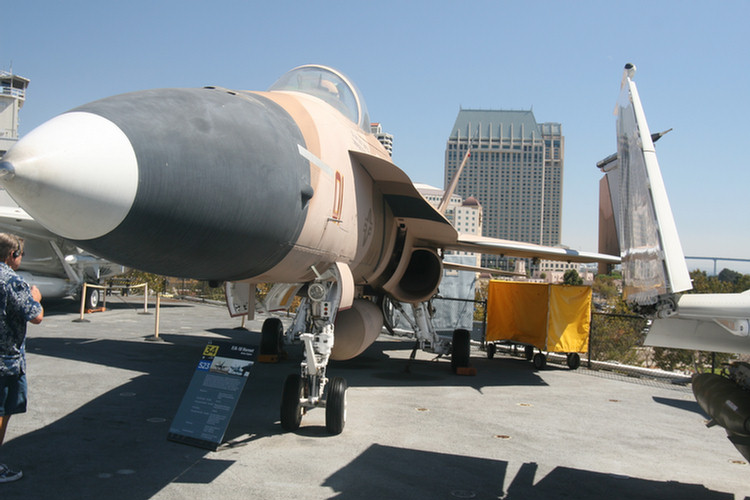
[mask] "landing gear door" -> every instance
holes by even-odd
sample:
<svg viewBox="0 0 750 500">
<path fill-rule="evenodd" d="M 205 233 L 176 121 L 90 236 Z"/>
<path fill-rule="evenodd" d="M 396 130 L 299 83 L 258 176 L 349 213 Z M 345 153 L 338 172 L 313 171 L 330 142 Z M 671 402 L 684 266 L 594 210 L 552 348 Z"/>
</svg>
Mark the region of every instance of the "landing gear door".
<svg viewBox="0 0 750 500">
<path fill-rule="evenodd" d="M 254 319 L 255 301 L 254 284 L 243 282 L 225 282 L 225 291 L 227 306 L 231 317 L 237 317 L 247 315 L 248 319 Z"/>
</svg>

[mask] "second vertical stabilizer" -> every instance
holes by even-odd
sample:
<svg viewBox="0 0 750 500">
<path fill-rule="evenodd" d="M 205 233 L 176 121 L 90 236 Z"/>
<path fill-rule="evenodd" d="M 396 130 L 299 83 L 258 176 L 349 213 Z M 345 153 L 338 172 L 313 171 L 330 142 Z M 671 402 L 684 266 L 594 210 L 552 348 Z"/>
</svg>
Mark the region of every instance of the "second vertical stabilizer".
<svg viewBox="0 0 750 500">
<path fill-rule="evenodd" d="M 635 67 L 628 65 L 625 70 L 621 91 L 616 110 L 618 116 L 617 123 L 618 150 L 616 163 L 611 162 L 604 167 L 607 177 L 610 198 L 613 202 L 614 220 L 621 252 L 624 289 L 624 296 L 629 302 L 644 306 L 656 304 L 662 297 L 691 289 L 692 285 L 659 166 L 650 132 L 635 84 L 632 79 Z"/>
</svg>

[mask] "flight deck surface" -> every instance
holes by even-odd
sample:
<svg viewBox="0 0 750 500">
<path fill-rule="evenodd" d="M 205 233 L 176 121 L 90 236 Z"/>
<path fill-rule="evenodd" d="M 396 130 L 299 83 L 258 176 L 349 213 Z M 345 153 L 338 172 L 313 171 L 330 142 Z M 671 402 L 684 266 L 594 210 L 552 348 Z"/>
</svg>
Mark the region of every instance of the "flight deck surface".
<svg viewBox="0 0 750 500">
<path fill-rule="evenodd" d="M 349 385 L 347 423 L 342 435 L 330 436 L 325 431 L 325 409 L 315 409 L 306 415 L 298 432 L 284 433 L 278 421 L 282 385 L 287 374 L 299 372 L 300 346 L 291 346 L 286 362 L 255 365 L 228 430 L 225 445 L 215 452 L 167 441 L 167 432 L 208 339 L 258 344 L 261 335 L 235 329 L 240 321 L 229 317 L 224 306 L 164 301 L 161 308 L 160 342 L 145 341 L 154 331 L 154 315 L 142 315 L 142 305 L 112 298 L 107 312 L 87 315 L 88 323 L 75 323 L 77 305 L 49 305 L 43 324 L 28 326 L 29 412 L 11 418 L 0 461 L 23 469 L 24 479 L 0 486 L 2 500 L 37 498 L 178 499 L 190 498 L 335 499 L 567 498 L 588 499 L 743 499 L 750 494 L 750 469 L 719 427 L 708 429 L 689 388 L 552 365 L 540 372 L 523 359 L 500 355 L 491 361 L 474 346 L 471 361 L 477 376 L 453 376 L 449 361 L 422 352 L 409 364 L 412 343 L 383 336 L 357 359 L 330 363 L 328 375 L 345 377 Z M 246 326 L 259 333 L 263 316 Z"/>
</svg>

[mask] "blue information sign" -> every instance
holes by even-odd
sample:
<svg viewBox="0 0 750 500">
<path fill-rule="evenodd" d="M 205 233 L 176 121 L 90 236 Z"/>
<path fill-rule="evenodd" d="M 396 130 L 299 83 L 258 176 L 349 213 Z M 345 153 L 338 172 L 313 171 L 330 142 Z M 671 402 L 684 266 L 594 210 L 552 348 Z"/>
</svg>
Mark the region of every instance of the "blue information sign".
<svg viewBox="0 0 750 500">
<path fill-rule="evenodd" d="M 197 366 L 190 384 L 185 394 L 171 425 L 168 435 L 169 440 L 204 448 L 216 450 L 223 440 L 224 435 L 241 393 L 249 376 L 250 370 L 254 364 L 257 356 L 257 347 L 225 342 L 212 341 L 204 349 L 202 357 Z"/>
</svg>

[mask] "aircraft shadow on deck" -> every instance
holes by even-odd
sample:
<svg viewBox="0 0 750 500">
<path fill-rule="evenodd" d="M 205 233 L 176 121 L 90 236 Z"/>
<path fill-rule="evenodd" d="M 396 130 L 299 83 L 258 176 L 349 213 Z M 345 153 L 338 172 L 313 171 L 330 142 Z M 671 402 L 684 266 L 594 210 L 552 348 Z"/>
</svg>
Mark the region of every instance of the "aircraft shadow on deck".
<svg viewBox="0 0 750 500">
<path fill-rule="evenodd" d="M 340 500 L 367 498 L 454 498 L 547 500 L 553 498 L 655 500 L 675 499 L 734 500 L 734 494 L 709 490 L 702 485 L 686 484 L 672 481 L 662 482 L 558 466 L 542 478 L 537 477 L 538 467 L 536 463 L 524 463 L 513 478 L 508 478 L 508 461 L 422 451 L 373 444 L 349 464 L 327 478 L 324 484 L 338 493 L 334 498 Z M 421 479 L 415 481 L 415 474 Z"/>
<path fill-rule="evenodd" d="M 27 340 L 29 351 L 37 354 L 57 356 L 84 362 L 105 363 L 118 368 L 147 372 L 99 396 L 60 419 L 36 430 L 6 442 L 2 449 L 4 459 L 23 465 L 25 479 L 5 485 L 2 498 L 74 498 L 145 499 L 153 496 L 171 482 L 209 483 L 231 465 L 234 461 L 207 459 L 205 450 L 168 442 L 165 437 L 193 370 L 183 359 L 194 356 L 194 349 L 177 346 L 152 347 L 146 352 L 139 343 L 103 340 L 94 342 L 81 339 L 31 339 Z M 34 400 L 34 371 L 32 361 L 30 365 L 31 405 L 40 404 Z M 80 391 L 86 391 L 86 380 L 80 380 Z M 139 474 L 134 482 L 132 474 Z M 66 398 L 62 391 L 59 398 Z M 18 419 L 29 417 L 21 414 Z"/>
<path fill-rule="evenodd" d="M 144 373 L 99 396 L 64 417 L 37 430 L 8 441 L 2 451 L 6 460 L 23 464 L 27 480 L 3 485 L 3 498 L 74 497 L 148 499 L 173 482 L 208 484 L 230 467 L 235 461 L 208 457 L 205 450 L 166 441 L 167 432 L 208 338 L 185 335 L 166 335 L 167 343 L 59 338 L 28 338 L 29 353 L 104 365 Z M 688 498 L 722 499 L 733 497 L 707 490 L 702 486 L 619 477 L 594 472 L 559 467 L 539 481 L 534 479 L 536 464 L 526 464 L 506 486 L 508 462 L 374 445 L 323 483 L 339 493 L 335 498 L 362 498 L 375 496 L 383 498 L 417 498 L 433 492 L 432 498 L 454 497 L 472 491 L 477 498 L 550 498 L 565 490 L 579 498 Z M 408 361 L 388 355 L 395 350 L 411 349 L 410 343 L 378 342 L 363 354 L 364 368 L 355 360 L 331 364 L 331 372 L 350 379 L 350 386 L 407 385 L 440 386 L 475 385 L 541 384 L 530 363 L 521 360 L 472 358 L 482 375 L 470 378 L 453 375 L 448 361 L 417 360 L 411 363 L 410 372 L 402 372 Z M 287 362 L 255 366 L 224 439 L 237 446 L 282 433 L 278 420 L 281 387 L 285 376 L 299 368 L 294 351 Z M 241 330 L 223 329 L 215 331 L 228 339 L 251 344 L 259 342 L 259 334 Z M 328 437 L 321 426 L 301 427 L 299 435 Z M 138 474 L 138 480 L 133 482 L 131 474 Z"/>
<path fill-rule="evenodd" d="M 668 398 L 653 396 L 652 399 L 657 403 L 683 410 L 692 412 L 700 415 L 707 420 L 711 418 L 707 415 L 696 401 L 691 401 L 679 399 Z"/>
</svg>

